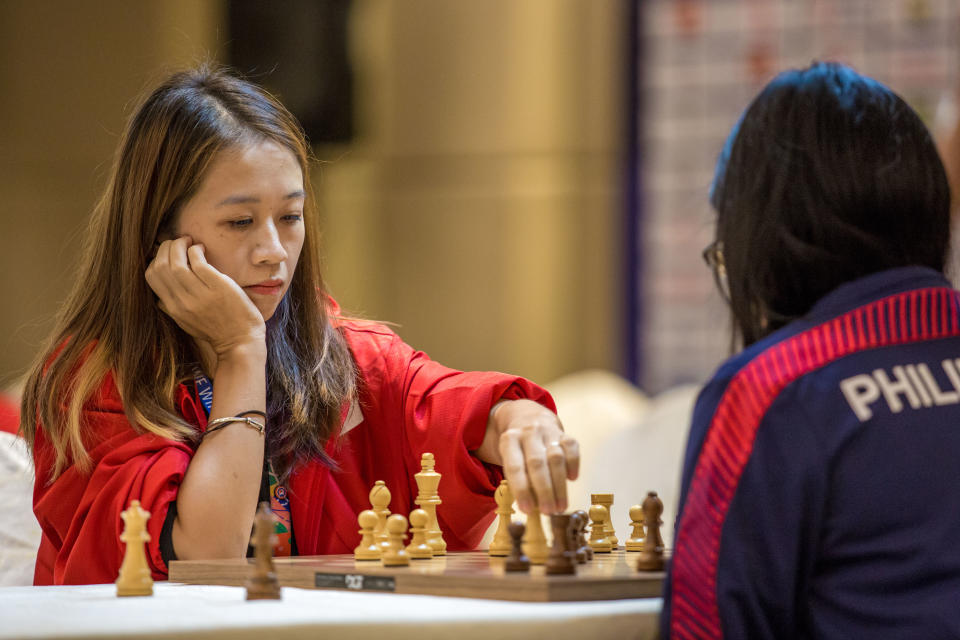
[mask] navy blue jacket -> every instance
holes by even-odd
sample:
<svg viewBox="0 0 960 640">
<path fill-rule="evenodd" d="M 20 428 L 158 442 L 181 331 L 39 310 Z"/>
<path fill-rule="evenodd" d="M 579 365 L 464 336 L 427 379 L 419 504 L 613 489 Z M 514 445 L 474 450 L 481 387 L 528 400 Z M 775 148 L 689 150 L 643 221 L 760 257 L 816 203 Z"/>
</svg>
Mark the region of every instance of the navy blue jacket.
<svg viewBox="0 0 960 640">
<path fill-rule="evenodd" d="M 722 365 L 698 398 L 685 458 L 676 539 L 664 596 L 662 638 L 960 638 L 960 298 L 941 274 L 928 268 L 910 267 L 877 273 L 843 285 L 820 300 L 808 314 L 746 349 Z"/>
</svg>

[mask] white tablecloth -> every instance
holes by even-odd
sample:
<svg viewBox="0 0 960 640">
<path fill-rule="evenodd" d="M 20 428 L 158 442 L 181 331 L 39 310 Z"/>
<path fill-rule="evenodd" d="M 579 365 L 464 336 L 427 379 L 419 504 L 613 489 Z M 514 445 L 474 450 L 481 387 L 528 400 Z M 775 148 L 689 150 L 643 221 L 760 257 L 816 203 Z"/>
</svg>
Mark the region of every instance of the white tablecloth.
<svg viewBox="0 0 960 640">
<path fill-rule="evenodd" d="M 538 638 L 553 640 L 595 638 L 640 639 L 655 638 L 661 602 L 659 598 L 592 602 L 522 603 L 460 598 L 284 588 L 282 601 L 246 601 L 244 588 L 155 583 L 153 597 L 117 598 L 114 585 L 0 588 L 0 639 L 17 638 L 236 638 L 293 640 L 298 638 L 341 637 L 356 640 L 389 640 L 437 638 L 496 640 Z"/>
</svg>

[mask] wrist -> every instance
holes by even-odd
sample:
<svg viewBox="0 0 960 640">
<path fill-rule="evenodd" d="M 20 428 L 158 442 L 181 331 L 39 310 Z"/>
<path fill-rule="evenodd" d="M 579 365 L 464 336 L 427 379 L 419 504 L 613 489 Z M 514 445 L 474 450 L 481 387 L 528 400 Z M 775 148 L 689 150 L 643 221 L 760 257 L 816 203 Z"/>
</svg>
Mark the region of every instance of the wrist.
<svg viewBox="0 0 960 640">
<path fill-rule="evenodd" d="M 502 419 L 504 417 L 499 415 L 508 410 L 508 405 L 514 401 L 510 400 L 501 400 L 494 404 L 489 413 L 488 420 L 488 431 L 492 429 L 498 436 L 502 432 L 509 421 Z"/>
<path fill-rule="evenodd" d="M 228 363 L 266 363 L 267 350 L 264 337 L 252 336 L 246 339 L 222 346 L 216 350 L 217 366 Z"/>
</svg>

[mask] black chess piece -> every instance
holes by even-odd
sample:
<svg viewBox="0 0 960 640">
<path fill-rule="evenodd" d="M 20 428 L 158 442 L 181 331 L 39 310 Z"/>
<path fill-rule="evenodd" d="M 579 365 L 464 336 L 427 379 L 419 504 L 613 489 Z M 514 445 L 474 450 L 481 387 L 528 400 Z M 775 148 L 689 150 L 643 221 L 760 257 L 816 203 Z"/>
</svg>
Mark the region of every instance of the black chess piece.
<svg viewBox="0 0 960 640">
<path fill-rule="evenodd" d="M 586 536 L 586 530 L 589 523 L 589 517 L 586 511 L 581 509 L 574 512 L 574 514 L 579 516 L 579 522 L 577 542 L 577 547 L 578 563 L 581 552 L 585 558 L 586 562 L 593 560 L 593 550 L 589 545 Z"/>
<path fill-rule="evenodd" d="M 578 564 L 585 564 L 587 561 L 586 553 L 584 549 L 584 545 L 585 541 L 581 541 L 581 530 L 583 527 L 583 511 L 576 511 L 571 514 L 571 519 L 570 528 L 572 537 L 572 549 L 574 552 L 576 560 Z"/>
<path fill-rule="evenodd" d="M 512 548 L 506 560 L 505 569 L 508 572 L 529 572 L 531 564 L 529 558 L 523 553 L 522 546 L 522 540 L 526 527 L 522 522 L 515 521 L 508 524 L 508 532 L 511 538 Z"/>
<path fill-rule="evenodd" d="M 253 544 L 255 551 L 255 561 L 252 570 L 245 583 L 247 600 L 268 599 L 281 599 L 281 589 L 273 566 L 273 546 L 277 540 L 275 533 L 275 519 L 268 502 L 261 502 L 255 517 L 253 537 Z"/>
<path fill-rule="evenodd" d="M 638 571 L 662 571 L 664 567 L 664 551 L 660 528 L 662 524 L 660 517 L 663 511 L 663 505 L 656 492 L 650 491 L 642 504 L 644 527 L 646 531 L 643 547 L 637 562 Z"/>
<path fill-rule="evenodd" d="M 551 514 L 550 519 L 553 535 L 553 544 L 546 562 L 546 574 L 551 575 L 564 575 L 576 573 L 576 567 L 575 550 L 572 550 L 571 519 L 571 514 Z"/>
</svg>

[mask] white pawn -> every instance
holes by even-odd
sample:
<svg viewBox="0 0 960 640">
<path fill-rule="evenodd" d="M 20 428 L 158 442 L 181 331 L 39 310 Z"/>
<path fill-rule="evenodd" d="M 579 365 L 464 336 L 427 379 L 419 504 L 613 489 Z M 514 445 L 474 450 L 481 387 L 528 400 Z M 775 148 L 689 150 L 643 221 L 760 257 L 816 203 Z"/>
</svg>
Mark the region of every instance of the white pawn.
<svg viewBox="0 0 960 640">
<path fill-rule="evenodd" d="M 411 559 L 429 559 L 433 558 L 433 550 L 427 539 L 427 527 L 430 518 L 428 512 L 422 509 L 415 509 L 410 514 L 410 522 L 411 542 L 406 548 L 406 552 Z"/>
<path fill-rule="evenodd" d="M 375 540 L 374 533 L 375 528 L 378 522 L 378 515 L 372 510 L 363 510 L 358 517 L 358 523 L 361 528 L 359 532 L 362 536 L 360 544 L 356 548 L 354 554 L 355 560 L 377 560 L 381 558 L 382 550 Z"/>
<path fill-rule="evenodd" d="M 541 512 L 535 506 L 527 516 L 525 533 L 522 542 L 522 549 L 529 559 L 531 564 L 540 565 L 545 564 L 550 552 L 545 533 L 542 525 Z"/>
<path fill-rule="evenodd" d="M 626 551 L 643 551 L 644 534 L 643 525 L 643 511 L 641 505 L 635 505 L 630 508 L 629 513 L 631 520 L 632 531 L 630 537 L 626 540 L 625 545 Z"/>
<path fill-rule="evenodd" d="M 388 507 L 391 499 L 391 493 L 383 480 L 378 480 L 370 491 L 369 498 L 374 511 L 378 517 L 378 521 L 374 531 L 374 538 L 384 551 L 390 545 L 386 525 L 387 519 L 390 515 L 390 511 Z"/>
<path fill-rule="evenodd" d="M 407 527 L 407 520 L 402 514 L 395 514 L 388 517 L 386 526 L 389 538 L 389 545 L 384 551 L 381 558 L 383 566 L 408 566 L 410 562 L 410 558 L 404 547 L 403 541 Z"/>
<path fill-rule="evenodd" d="M 514 497 L 509 487 L 507 480 L 502 480 L 495 493 L 495 501 L 497 505 L 496 512 L 499 518 L 498 526 L 489 548 L 489 556 L 508 556 L 513 547 L 508 528 L 511 521 L 510 517 L 514 512 L 512 505 Z"/>
<path fill-rule="evenodd" d="M 588 543 L 595 553 L 609 553 L 613 551 L 613 546 L 610 540 L 606 535 L 605 526 L 608 515 L 607 508 L 603 505 L 595 504 L 590 507 L 589 515 L 592 521 L 590 538 Z"/>
</svg>

